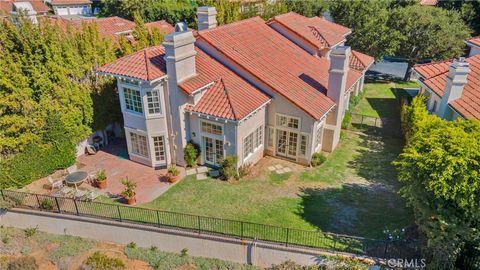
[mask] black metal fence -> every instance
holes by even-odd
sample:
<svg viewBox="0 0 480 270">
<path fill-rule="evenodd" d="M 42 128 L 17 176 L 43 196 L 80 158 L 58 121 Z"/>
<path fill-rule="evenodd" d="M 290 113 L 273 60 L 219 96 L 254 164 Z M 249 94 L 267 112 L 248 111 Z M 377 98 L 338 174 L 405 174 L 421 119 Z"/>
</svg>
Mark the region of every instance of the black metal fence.
<svg viewBox="0 0 480 270">
<path fill-rule="evenodd" d="M 269 242 L 289 246 L 295 246 L 320 249 L 335 252 L 343 252 L 363 255 L 380 258 L 389 258 L 400 255 L 400 251 L 405 258 L 405 248 L 398 249 L 406 243 L 396 241 L 377 240 L 315 231 L 302 230 L 240 221 L 201 216 L 165 211 L 120 205 L 86 201 L 67 198 L 5 190 L 0 190 L 0 199 L 18 208 L 22 208 L 96 218 L 160 227 L 164 227 L 203 234 L 225 236 Z"/>
</svg>

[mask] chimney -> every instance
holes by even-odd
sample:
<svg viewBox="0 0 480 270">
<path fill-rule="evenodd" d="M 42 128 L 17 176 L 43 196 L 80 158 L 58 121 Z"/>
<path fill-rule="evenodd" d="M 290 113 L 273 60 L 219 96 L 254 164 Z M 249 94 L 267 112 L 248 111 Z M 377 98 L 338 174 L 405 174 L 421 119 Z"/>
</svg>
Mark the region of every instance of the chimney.
<svg viewBox="0 0 480 270">
<path fill-rule="evenodd" d="M 331 98 L 336 104 L 333 110 L 328 114 L 325 125 L 323 141 L 322 146 L 322 150 L 329 152 L 332 152 L 338 144 L 340 138 L 341 126 L 346 108 L 348 104 L 345 104 L 346 81 L 349 69 L 349 60 L 351 53 L 351 48 L 348 46 L 337 46 L 330 51 L 330 64 L 328 84 L 327 96 Z"/>
<path fill-rule="evenodd" d="M 215 28 L 217 26 L 217 22 L 216 17 L 217 12 L 215 7 L 206 6 L 202 6 L 197 8 L 197 15 L 198 31 Z"/>
<path fill-rule="evenodd" d="M 459 60 L 455 59 L 451 65 L 450 65 L 445 87 L 443 93 L 443 94 L 437 114 L 439 116 L 444 118 L 447 113 L 448 104 L 461 97 L 464 87 L 467 82 L 468 73 L 470 72 L 469 63 L 465 61 L 465 57 L 460 57 Z"/>
<path fill-rule="evenodd" d="M 195 47 L 195 39 L 191 31 L 188 31 L 184 23 L 178 23 L 175 27 L 175 32 L 166 35 L 163 44 L 165 50 L 165 54 L 164 58 L 166 62 L 167 73 L 170 81 L 172 79 L 177 83 L 195 75 L 196 73 L 195 58 L 196 54 Z"/>
</svg>

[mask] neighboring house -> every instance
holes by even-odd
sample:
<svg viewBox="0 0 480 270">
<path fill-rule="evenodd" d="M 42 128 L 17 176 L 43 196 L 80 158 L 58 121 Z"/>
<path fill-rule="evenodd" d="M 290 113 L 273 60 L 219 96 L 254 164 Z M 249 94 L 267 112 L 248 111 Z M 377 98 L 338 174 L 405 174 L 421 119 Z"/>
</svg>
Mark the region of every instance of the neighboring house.
<svg viewBox="0 0 480 270">
<path fill-rule="evenodd" d="M 33 23 L 37 23 L 37 16 L 43 16 L 47 15 L 50 10 L 48 6 L 45 5 L 43 1 L 39 0 L 23 0 L 25 1 L 18 0 L 12 1 L 14 0 L 0 0 L 0 18 L 5 18 L 11 16 L 15 20 L 19 12 L 21 12 L 31 19 Z"/>
<path fill-rule="evenodd" d="M 91 9 L 92 2 L 89 0 L 47 0 L 44 2 L 51 6 L 55 14 L 61 16 L 90 16 L 92 13 L 92 7 Z"/>
<path fill-rule="evenodd" d="M 436 6 L 438 4 L 438 0 L 420 0 L 420 5 L 427 6 Z"/>
<path fill-rule="evenodd" d="M 70 26 L 76 29 L 80 29 L 84 23 L 96 22 L 97 26 L 100 34 L 104 37 L 119 38 L 117 37 L 124 36 L 129 40 L 133 40 L 132 34 L 135 27 L 135 23 L 131 21 L 115 16 L 114 17 L 100 18 L 86 18 L 79 20 L 70 20 L 60 16 L 52 16 L 47 19 L 52 23 L 56 23 L 61 27 L 66 30 L 68 26 Z M 165 34 L 170 33 L 174 31 L 174 27 L 162 19 L 161 21 L 158 21 L 144 24 L 149 30 L 156 28 Z"/>
<path fill-rule="evenodd" d="M 479 54 L 480 54 L 480 36 L 475 36 L 477 37 L 473 37 L 467 40 L 466 39 L 466 43 L 470 48 L 469 56 L 473 56 Z"/>
<path fill-rule="evenodd" d="M 160 167 L 173 163 L 184 165 L 183 150 L 189 140 L 201 146 L 201 163 L 216 166 L 227 155 L 238 156 L 238 166 L 257 163 L 265 154 L 287 159 L 302 164 L 309 164 L 313 154 L 322 151 L 332 152 L 339 142 L 341 127 L 349 96 L 363 82 L 363 72 L 350 67 L 352 54 L 350 47 L 338 45 L 332 48 L 328 58 L 310 53 L 261 18 L 257 17 L 217 27 L 215 7 L 199 7 L 197 13 L 199 31 L 188 31 L 184 24 L 177 24 L 176 31 L 166 36 L 163 45 L 148 48 L 119 59 L 100 68 L 99 74 L 114 76 L 117 80 L 128 150 L 130 159 L 154 167 Z M 368 67 L 371 63 L 360 64 Z"/>
<path fill-rule="evenodd" d="M 427 95 L 427 108 L 430 112 L 448 120 L 453 120 L 457 118 L 468 119 L 480 119 L 480 54 L 465 58 L 461 58 L 453 60 L 417 65 L 414 68 L 420 83 L 420 94 Z"/>
</svg>

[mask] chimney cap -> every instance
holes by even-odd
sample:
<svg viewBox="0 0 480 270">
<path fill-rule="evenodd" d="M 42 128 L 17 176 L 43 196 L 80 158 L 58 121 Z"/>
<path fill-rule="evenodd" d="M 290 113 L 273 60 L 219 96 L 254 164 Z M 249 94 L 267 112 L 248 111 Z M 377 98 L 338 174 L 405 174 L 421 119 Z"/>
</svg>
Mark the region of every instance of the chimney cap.
<svg viewBox="0 0 480 270">
<path fill-rule="evenodd" d="M 337 46 L 333 48 L 332 47 L 330 55 L 331 54 L 332 55 L 350 55 L 351 51 L 351 47 L 349 46 Z"/>
<path fill-rule="evenodd" d="M 452 62 L 452 66 L 456 68 L 460 67 L 464 67 L 468 68 L 469 67 L 469 63 L 465 60 L 465 57 L 459 57 L 458 59 L 454 59 L 453 64 Z"/>
<path fill-rule="evenodd" d="M 197 8 L 197 13 L 200 12 L 205 12 L 210 14 L 211 15 L 216 15 L 217 13 L 216 8 L 213 6 L 201 6 Z"/>
</svg>

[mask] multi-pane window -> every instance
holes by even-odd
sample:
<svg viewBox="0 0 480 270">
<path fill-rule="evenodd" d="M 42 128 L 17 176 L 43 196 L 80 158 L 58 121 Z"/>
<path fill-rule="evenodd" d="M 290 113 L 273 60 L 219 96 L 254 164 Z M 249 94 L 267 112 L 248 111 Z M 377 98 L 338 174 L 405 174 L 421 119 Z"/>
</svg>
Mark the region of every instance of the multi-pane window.
<svg viewBox="0 0 480 270">
<path fill-rule="evenodd" d="M 277 115 L 277 126 L 280 126 L 294 129 L 298 129 L 299 127 L 299 119 L 297 118 L 290 117 L 283 115 Z"/>
<path fill-rule="evenodd" d="M 203 132 L 216 135 L 222 135 L 223 133 L 223 126 L 211 123 L 212 122 L 201 122 L 201 128 L 202 132 Z"/>
<path fill-rule="evenodd" d="M 148 137 L 131 132 L 130 131 L 130 136 L 132 153 L 133 153 L 140 156 L 147 157 L 148 157 L 148 149 L 147 138 Z"/>
<path fill-rule="evenodd" d="M 127 110 L 132 111 L 139 113 L 142 113 L 143 111 L 142 107 L 142 103 L 140 91 L 127 88 L 122 89 L 124 92 L 125 106 Z"/>
<path fill-rule="evenodd" d="M 165 141 L 164 136 L 156 136 L 151 138 L 153 138 L 153 139 L 155 158 L 156 161 L 165 161 Z"/>
<path fill-rule="evenodd" d="M 244 152 L 244 159 L 248 157 L 251 154 L 258 148 L 263 144 L 263 126 L 259 126 L 259 127 L 254 130 L 254 131 L 244 138 L 243 146 Z"/>
<path fill-rule="evenodd" d="M 158 90 L 153 90 L 155 91 L 150 91 L 146 92 L 147 96 L 147 101 L 148 113 L 151 114 L 161 114 L 161 107 L 160 94 Z"/>
<path fill-rule="evenodd" d="M 321 144 L 322 142 L 323 132 L 324 128 L 323 125 L 321 126 L 317 129 L 316 136 L 316 144 L 317 146 Z"/>
<path fill-rule="evenodd" d="M 268 137 L 267 146 L 269 147 L 273 147 L 274 145 L 274 131 L 273 127 L 268 127 Z"/>
<path fill-rule="evenodd" d="M 307 155 L 306 154 L 307 144 L 307 135 L 302 135 L 304 134 L 300 135 L 300 145 L 299 154 L 303 156 Z"/>
<path fill-rule="evenodd" d="M 137 86 L 141 85 L 140 84 L 138 80 L 129 79 L 125 78 L 120 78 L 120 81 L 125 84 L 129 84 Z"/>
</svg>

